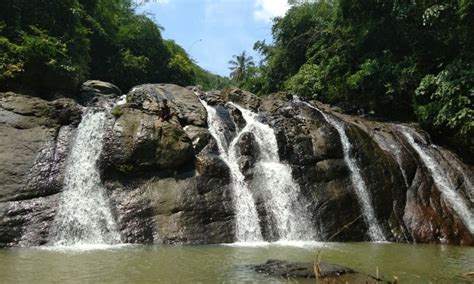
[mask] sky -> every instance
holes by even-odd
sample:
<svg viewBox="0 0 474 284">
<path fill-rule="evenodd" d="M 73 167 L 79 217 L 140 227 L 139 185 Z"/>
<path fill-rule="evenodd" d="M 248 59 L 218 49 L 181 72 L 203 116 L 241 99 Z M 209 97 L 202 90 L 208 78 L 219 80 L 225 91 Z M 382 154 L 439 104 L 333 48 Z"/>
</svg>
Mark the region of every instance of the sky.
<svg viewBox="0 0 474 284">
<path fill-rule="evenodd" d="M 271 30 L 273 18 L 284 15 L 289 8 L 286 0 L 151 0 L 138 8 L 138 13 L 145 13 L 157 23 L 164 28 L 162 34 L 165 39 L 171 39 L 183 47 L 198 65 L 213 73 L 225 76 L 229 75 L 228 62 L 234 54 L 239 54 L 244 50 L 253 57 L 257 64 L 260 58 L 253 48 L 254 43 L 259 40 L 264 40 L 268 43 L 272 42 Z"/>
</svg>

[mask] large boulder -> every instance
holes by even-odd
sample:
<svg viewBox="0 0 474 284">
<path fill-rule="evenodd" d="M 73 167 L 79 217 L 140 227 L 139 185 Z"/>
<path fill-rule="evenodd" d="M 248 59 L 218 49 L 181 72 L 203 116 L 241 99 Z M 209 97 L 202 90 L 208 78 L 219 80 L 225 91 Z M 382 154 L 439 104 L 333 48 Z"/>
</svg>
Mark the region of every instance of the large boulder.
<svg viewBox="0 0 474 284">
<path fill-rule="evenodd" d="M 120 97 L 122 94 L 121 90 L 116 86 L 110 83 L 97 80 L 88 80 L 81 85 L 79 95 L 79 102 L 84 105 L 93 105 L 97 103 L 102 100 L 108 100 L 115 97 Z"/>
<path fill-rule="evenodd" d="M 192 90 L 172 84 L 147 84 L 138 86 L 131 89 L 127 96 L 127 102 L 135 106 L 143 106 L 147 104 L 147 101 L 151 101 L 155 100 L 159 103 L 164 99 L 168 100 L 168 104 L 177 115 L 179 120 L 183 126 L 189 125 L 200 126 L 202 127 L 207 125 L 207 114 L 205 108 L 200 102 L 197 95 Z"/>
<path fill-rule="evenodd" d="M 207 176 L 192 177 L 188 176 L 175 178 L 171 177 L 155 178 L 141 181 L 137 179 L 132 183 L 123 183 L 119 181 L 107 180 L 106 185 L 112 192 L 110 197 L 117 216 L 117 222 L 123 238 L 126 242 L 133 243 L 187 244 L 203 244 L 233 242 L 234 238 L 233 209 L 228 179 L 219 177 Z"/>
<path fill-rule="evenodd" d="M 101 159 L 101 165 L 105 171 L 113 170 L 120 172 L 142 172 L 152 170 L 177 170 L 192 164 L 194 157 L 193 143 L 177 120 L 173 118 L 169 121 L 162 121 L 159 116 L 149 114 L 133 108 L 124 108 L 123 113 L 115 122 L 111 129 L 107 131 Z"/>
<path fill-rule="evenodd" d="M 175 85 L 163 84 L 147 84 L 134 87 L 127 95 L 127 104 L 120 106 L 116 106 L 112 112 L 118 117 L 112 127 L 107 131 L 104 148 L 100 162 L 102 170 L 107 174 L 118 173 L 135 173 L 142 174 L 146 172 L 158 171 L 173 172 L 185 170 L 194 170 L 195 153 L 199 153 L 208 143 L 210 139 L 210 135 L 206 128 L 207 122 L 207 112 L 193 91 Z M 177 114 L 168 120 L 163 120 L 158 113 L 163 99 L 167 100 L 172 112 Z"/>
<path fill-rule="evenodd" d="M 228 167 L 219 156 L 217 145 L 207 129 L 207 112 L 193 91 L 173 85 L 158 84 L 154 85 L 148 84 L 134 87 L 127 96 L 127 103 L 115 112 L 117 118 L 105 135 L 104 149 L 99 161 L 104 182 L 109 192 L 119 228 L 125 241 L 135 243 L 165 243 L 196 244 L 232 242 L 234 237 L 233 209 L 230 191 L 230 175 Z M 170 108 L 178 115 L 164 121 L 159 117 L 159 108 L 163 99 L 167 99 Z"/>
<path fill-rule="evenodd" d="M 255 95 L 247 91 L 236 88 L 232 88 L 225 90 L 222 94 L 223 98 L 227 101 L 233 102 L 238 104 L 253 111 L 258 111 L 259 108 L 261 103 L 260 99 Z"/>
</svg>

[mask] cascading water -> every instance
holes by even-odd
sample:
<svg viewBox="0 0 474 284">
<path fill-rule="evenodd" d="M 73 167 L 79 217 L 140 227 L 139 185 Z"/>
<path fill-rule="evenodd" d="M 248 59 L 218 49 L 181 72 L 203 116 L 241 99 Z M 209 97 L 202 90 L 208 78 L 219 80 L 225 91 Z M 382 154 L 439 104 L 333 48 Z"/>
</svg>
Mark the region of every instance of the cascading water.
<svg viewBox="0 0 474 284">
<path fill-rule="evenodd" d="M 443 169 L 438 166 L 439 164 L 437 161 L 434 150 L 436 150 L 435 147 L 428 145 L 421 145 L 416 142 L 417 133 L 416 130 L 406 126 L 398 126 L 398 128 L 407 141 L 417 153 L 423 163 L 429 171 L 437 187 L 446 201 L 457 214 L 468 229 L 474 235 L 474 214 L 471 206 L 465 203 L 465 199 L 461 196 L 456 187 Z"/>
<path fill-rule="evenodd" d="M 435 145 L 432 146 L 439 151 L 442 155 L 445 160 L 459 173 L 462 178 L 462 181 L 464 185 L 464 188 L 468 191 L 465 193 L 467 193 L 471 202 L 474 203 L 474 187 L 472 179 L 474 177 L 470 177 L 466 170 L 457 156 L 445 149 L 438 147 Z"/>
<path fill-rule="evenodd" d="M 404 180 L 405 185 L 407 188 L 410 186 L 409 184 L 407 175 L 404 169 L 402 158 L 403 146 L 396 140 L 376 133 L 373 137 L 374 137 L 375 142 L 379 145 L 381 149 L 391 154 L 395 159 L 397 163 L 401 173 Z"/>
<path fill-rule="evenodd" d="M 78 127 L 75 139 L 67 163 L 64 182 L 64 188 L 57 213 L 50 236 L 49 244 L 53 246 L 70 246 L 112 244 L 120 243 L 120 237 L 107 200 L 104 187 L 102 186 L 96 164 L 102 149 L 107 114 L 103 111 L 95 111 L 91 108 L 83 117 Z"/>
<path fill-rule="evenodd" d="M 368 230 L 368 234 L 372 241 L 385 241 L 386 239 L 380 226 L 375 216 L 375 213 L 372 205 L 372 201 L 362 176 L 356 160 L 352 155 L 352 146 L 346 133 L 344 124 L 335 118 L 327 115 L 319 109 L 308 103 L 295 98 L 296 102 L 302 103 L 311 108 L 319 112 L 327 122 L 335 128 L 339 134 L 341 143 L 343 147 L 344 159 L 351 173 L 351 180 L 355 190 L 356 195 L 361 206 L 365 221 L 369 227 Z"/>
<path fill-rule="evenodd" d="M 208 126 L 209 131 L 217 143 L 219 151 L 220 157 L 227 165 L 229 167 L 231 175 L 231 184 L 236 216 L 236 242 L 254 242 L 263 241 L 259 221 L 258 215 L 254 200 L 243 175 L 240 171 L 236 155 L 235 142 L 232 142 L 233 147 L 228 147 L 227 141 L 223 131 L 225 128 L 215 109 L 202 100 L 200 100 L 206 109 L 208 114 Z M 237 137 L 233 140 L 236 141 Z"/>
<path fill-rule="evenodd" d="M 272 128 L 267 125 L 262 123 L 257 120 L 257 115 L 248 110 L 236 105 L 233 105 L 240 110 L 247 124 L 237 136 L 231 145 L 231 149 L 235 154 L 235 144 L 238 142 L 241 135 L 248 132 L 253 134 L 258 145 L 260 157 L 255 166 L 255 175 L 253 183 L 253 187 L 263 193 L 266 210 L 274 217 L 280 240 L 313 240 L 315 237 L 309 211 L 307 210 L 308 205 L 300 195 L 300 189 L 297 183 L 293 180 L 290 166 L 286 164 L 281 163 L 278 153 L 278 146 L 275 134 Z"/>
</svg>

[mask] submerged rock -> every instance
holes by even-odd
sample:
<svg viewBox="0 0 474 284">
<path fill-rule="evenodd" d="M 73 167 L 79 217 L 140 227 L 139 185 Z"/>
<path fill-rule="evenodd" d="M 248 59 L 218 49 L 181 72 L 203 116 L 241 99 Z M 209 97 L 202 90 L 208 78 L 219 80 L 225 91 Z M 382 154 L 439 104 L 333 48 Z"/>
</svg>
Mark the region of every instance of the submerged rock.
<svg viewBox="0 0 474 284">
<path fill-rule="evenodd" d="M 353 269 L 338 265 L 321 262 L 317 264 L 315 263 L 309 263 L 291 262 L 280 260 L 268 260 L 264 264 L 248 266 L 258 273 L 263 273 L 270 276 L 279 277 L 287 279 L 297 278 L 316 278 L 320 281 L 332 283 L 366 283 L 383 282 L 388 283 L 387 281 L 368 275 L 354 271 Z"/>
</svg>

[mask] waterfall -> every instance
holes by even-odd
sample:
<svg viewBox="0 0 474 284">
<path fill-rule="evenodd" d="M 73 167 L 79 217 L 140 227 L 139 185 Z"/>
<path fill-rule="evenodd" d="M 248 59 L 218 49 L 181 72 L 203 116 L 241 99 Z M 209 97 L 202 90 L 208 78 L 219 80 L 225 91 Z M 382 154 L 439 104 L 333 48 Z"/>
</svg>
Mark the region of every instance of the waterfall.
<svg viewBox="0 0 474 284">
<path fill-rule="evenodd" d="M 240 135 L 237 135 L 231 143 L 232 147 L 228 146 L 224 130 L 225 128 L 215 109 L 211 107 L 204 101 L 200 100 L 206 109 L 208 114 L 208 129 L 210 133 L 216 141 L 218 146 L 220 157 L 227 165 L 231 174 L 231 183 L 233 202 L 235 207 L 236 239 L 237 242 L 255 242 L 263 240 L 260 227 L 258 215 L 254 200 L 244 176 L 240 171 L 236 154 L 235 144 Z"/>
<path fill-rule="evenodd" d="M 464 188 L 468 191 L 465 193 L 467 193 L 471 202 L 474 203 L 474 186 L 472 180 L 473 177 L 470 177 L 466 170 L 462 164 L 458 157 L 449 151 L 435 145 L 432 146 L 439 151 L 442 155 L 445 160 L 446 161 L 460 174 L 463 180 L 464 186 Z"/>
<path fill-rule="evenodd" d="M 403 146 L 395 139 L 386 137 L 386 136 L 376 133 L 373 137 L 375 142 L 380 146 L 380 148 L 386 152 L 390 153 L 395 159 L 397 163 L 403 178 L 406 187 L 409 188 L 409 183 L 407 175 L 404 169 L 402 158 Z"/>
<path fill-rule="evenodd" d="M 106 244 L 120 243 L 120 237 L 114 219 L 110 210 L 104 187 L 102 186 L 96 163 L 101 153 L 106 123 L 106 113 L 102 111 L 95 111 L 91 108 L 83 117 L 77 131 L 67 163 L 64 181 L 64 189 L 50 235 L 50 244 L 54 246 L 68 246 Z"/>
<path fill-rule="evenodd" d="M 441 193 L 445 200 L 456 213 L 469 230 L 471 234 L 474 234 L 474 214 L 469 204 L 466 204 L 465 200 L 457 190 L 456 186 L 449 177 L 447 172 L 440 167 L 435 155 L 436 147 L 429 145 L 420 145 L 414 138 L 419 138 L 415 130 L 406 126 L 398 126 L 399 130 L 419 156 L 422 162 L 431 174 L 431 175 L 436 186 Z"/>
<path fill-rule="evenodd" d="M 364 218 L 368 226 L 368 234 L 372 241 L 385 241 L 386 239 L 380 226 L 375 216 L 375 213 L 372 205 L 372 201 L 365 182 L 362 177 L 361 172 L 356 160 L 352 155 L 352 146 L 346 133 L 344 124 L 335 118 L 327 115 L 317 108 L 308 103 L 295 98 L 296 102 L 302 103 L 319 112 L 327 122 L 335 128 L 339 135 L 342 146 L 343 146 L 344 160 L 350 171 L 351 180 L 354 187 L 357 198 L 361 207 Z"/>
<path fill-rule="evenodd" d="M 315 236 L 311 222 L 311 215 L 307 209 L 308 205 L 300 195 L 300 186 L 292 179 L 292 171 L 289 165 L 282 163 L 279 157 L 277 140 L 273 129 L 269 126 L 258 121 L 255 113 L 236 105 L 233 105 L 240 110 L 247 124 L 238 136 L 244 133 L 249 132 L 253 134 L 257 142 L 260 156 L 255 166 L 255 175 L 253 184 L 253 188 L 260 191 L 263 194 L 266 210 L 274 217 L 280 240 L 312 240 Z M 235 148 L 235 144 L 239 140 L 239 136 L 235 138 L 231 148 Z"/>
</svg>

